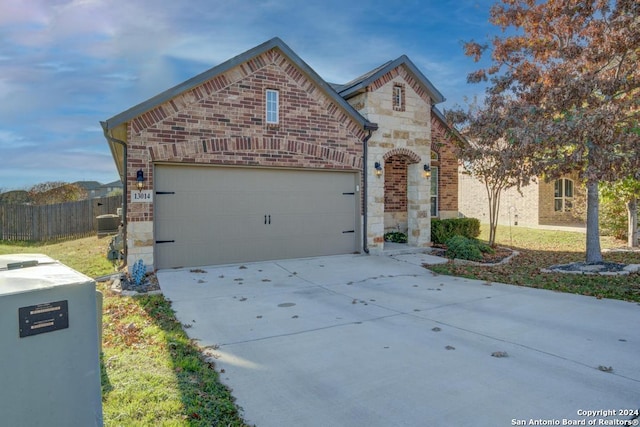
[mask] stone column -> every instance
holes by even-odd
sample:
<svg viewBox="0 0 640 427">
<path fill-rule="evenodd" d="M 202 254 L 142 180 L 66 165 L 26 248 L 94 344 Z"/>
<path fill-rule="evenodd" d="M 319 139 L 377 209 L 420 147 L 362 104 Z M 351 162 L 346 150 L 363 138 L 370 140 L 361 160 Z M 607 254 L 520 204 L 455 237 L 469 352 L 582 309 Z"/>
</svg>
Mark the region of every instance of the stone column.
<svg viewBox="0 0 640 427">
<path fill-rule="evenodd" d="M 424 247 L 430 246 L 431 237 L 430 234 L 430 178 L 423 177 L 423 165 L 427 164 L 424 158 L 420 163 L 408 164 L 407 175 L 408 235 L 408 242 L 409 246 Z"/>
<path fill-rule="evenodd" d="M 368 192 L 367 196 L 368 200 L 366 202 L 368 206 L 367 227 L 367 240 L 370 253 L 374 254 L 378 254 L 382 252 L 384 248 L 384 241 L 383 237 L 384 233 L 384 167 L 382 176 L 376 176 L 374 166 L 376 161 L 385 164 L 381 157 L 380 159 L 370 160 L 368 170 L 366 171 L 368 179 Z"/>
</svg>

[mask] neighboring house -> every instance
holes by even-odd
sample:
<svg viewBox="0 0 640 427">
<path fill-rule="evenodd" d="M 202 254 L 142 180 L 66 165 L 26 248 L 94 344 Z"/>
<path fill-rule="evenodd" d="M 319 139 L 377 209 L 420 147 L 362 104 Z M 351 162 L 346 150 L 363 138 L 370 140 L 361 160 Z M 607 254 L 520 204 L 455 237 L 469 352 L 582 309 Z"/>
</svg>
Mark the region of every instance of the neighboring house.
<svg viewBox="0 0 640 427">
<path fill-rule="evenodd" d="M 96 181 L 77 181 L 77 182 L 72 183 L 81 187 L 87 191 L 87 197 L 91 199 L 92 198 L 106 197 L 110 192 L 116 189 L 123 189 L 122 181 L 116 181 L 106 184 L 102 184 Z"/>
<path fill-rule="evenodd" d="M 100 189 L 102 185 L 100 182 L 94 181 L 77 181 L 71 184 L 76 185 L 84 189 L 87 193 L 87 197 L 90 198 L 100 197 L 101 190 Z"/>
<path fill-rule="evenodd" d="M 502 191 L 498 224 L 504 225 L 537 226 L 557 226 L 584 227 L 585 223 L 576 214 L 576 210 L 582 209 L 586 199 L 585 187 L 580 184 L 577 175 L 569 175 L 556 180 L 546 181 L 540 178 L 528 185 L 521 188 L 521 195 L 515 187 Z M 485 186 L 478 180 L 464 173 L 461 168 L 459 176 L 459 208 L 462 216 L 478 218 L 482 223 L 489 223 L 489 204 Z"/>
<path fill-rule="evenodd" d="M 97 197 L 105 197 L 109 195 L 111 193 L 116 190 L 121 190 L 123 189 L 123 185 L 121 181 L 117 180 L 100 186 L 100 196 Z"/>
<path fill-rule="evenodd" d="M 445 99 L 405 55 L 343 85 L 328 84 L 279 38 L 274 38 L 101 123 L 125 187 L 126 237 L 129 266 L 139 259 L 156 269 L 350 253 L 383 251 L 385 230 L 406 229 L 411 247 L 430 246 L 430 216 L 457 216 L 457 162 L 448 149 L 446 126 L 433 106 Z"/>
</svg>

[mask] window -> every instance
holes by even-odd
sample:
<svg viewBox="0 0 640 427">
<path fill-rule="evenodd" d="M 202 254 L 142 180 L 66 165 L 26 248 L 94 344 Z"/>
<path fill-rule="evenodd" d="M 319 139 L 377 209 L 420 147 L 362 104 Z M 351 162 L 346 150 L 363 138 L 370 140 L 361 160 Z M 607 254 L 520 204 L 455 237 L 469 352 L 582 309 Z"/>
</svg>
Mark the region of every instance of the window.
<svg viewBox="0 0 640 427">
<path fill-rule="evenodd" d="M 570 212 L 573 206 L 574 186 L 572 180 L 563 178 L 555 181 L 554 186 L 554 212 Z"/>
<path fill-rule="evenodd" d="M 405 100 L 404 85 L 398 84 L 394 84 L 393 89 L 393 109 L 397 111 L 405 111 Z"/>
<path fill-rule="evenodd" d="M 431 187 L 430 191 L 431 213 L 431 217 L 438 217 L 438 191 L 439 177 L 438 173 L 439 169 L 436 165 L 439 164 L 439 155 L 436 151 L 432 149 L 431 152 Z"/>
<path fill-rule="evenodd" d="M 438 217 L 438 180 L 439 182 L 438 172 L 439 168 L 435 166 L 431 166 L 431 217 Z"/>
<path fill-rule="evenodd" d="M 266 92 L 266 124 L 279 124 L 279 92 L 276 90 L 272 90 L 268 89 Z"/>
</svg>

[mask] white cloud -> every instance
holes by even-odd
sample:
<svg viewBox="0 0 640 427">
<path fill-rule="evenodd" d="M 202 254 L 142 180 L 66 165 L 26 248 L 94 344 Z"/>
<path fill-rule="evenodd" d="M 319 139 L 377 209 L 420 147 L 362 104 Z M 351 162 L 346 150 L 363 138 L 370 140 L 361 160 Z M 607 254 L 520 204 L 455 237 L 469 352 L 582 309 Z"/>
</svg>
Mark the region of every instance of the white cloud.
<svg viewBox="0 0 640 427">
<path fill-rule="evenodd" d="M 4 151 L 10 149 L 22 148 L 27 147 L 32 147 L 36 145 L 36 144 L 28 140 L 24 137 L 16 132 L 5 130 L 0 130 L 0 147 L 2 147 Z"/>
<path fill-rule="evenodd" d="M 3 0 L 0 4 L 0 25 L 11 24 L 13 25 L 26 23 L 31 24 L 43 24 L 46 22 L 45 1 L 21 0 Z"/>
<path fill-rule="evenodd" d="M 116 179 L 115 167 L 98 123 L 187 79 L 235 56 L 275 36 L 280 37 L 326 81 L 344 83 L 402 54 L 407 54 L 449 100 L 458 99 L 479 89 L 466 84 L 466 73 L 475 66 L 463 57 L 458 40 L 472 38 L 465 32 L 468 26 L 482 36 L 487 7 L 476 8 L 475 3 L 448 1 L 438 2 L 387 0 L 361 0 L 354 2 L 339 0 L 193 0 L 186 2 L 156 0 L 0 0 L 0 136 L 0 148 L 8 166 L 0 169 L 0 186 L 13 175 L 32 180 L 31 184 L 59 175 L 62 180 L 77 173 L 78 179 L 93 179 L 91 172 L 108 174 L 110 180 Z M 37 142 L 38 150 L 29 149 Z"/>
</svg>

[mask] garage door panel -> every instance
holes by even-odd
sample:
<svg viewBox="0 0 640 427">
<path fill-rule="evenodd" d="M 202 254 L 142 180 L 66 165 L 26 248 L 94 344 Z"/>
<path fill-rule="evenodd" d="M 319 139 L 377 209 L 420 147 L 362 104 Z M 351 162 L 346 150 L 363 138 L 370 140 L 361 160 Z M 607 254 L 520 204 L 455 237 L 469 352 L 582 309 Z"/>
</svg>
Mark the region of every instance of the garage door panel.
<svg viewBox="0 0 640 427">
<path fill-rule="evenodd" d="M 158 165 L 155 172 L 156 192 L 170 192 L 174 194 L 156 194 L 154 223 L 156 240 L 173 240 L 174 243 L 155 244 L 156 268 L 204 265 L 350 253 L 359 249 L 359 211 L 358 206 L 359 194 L 355 192 L 357 174 L 352 172 L 284 170 L 249 168 L 203 167 Z"/>
</svg>

